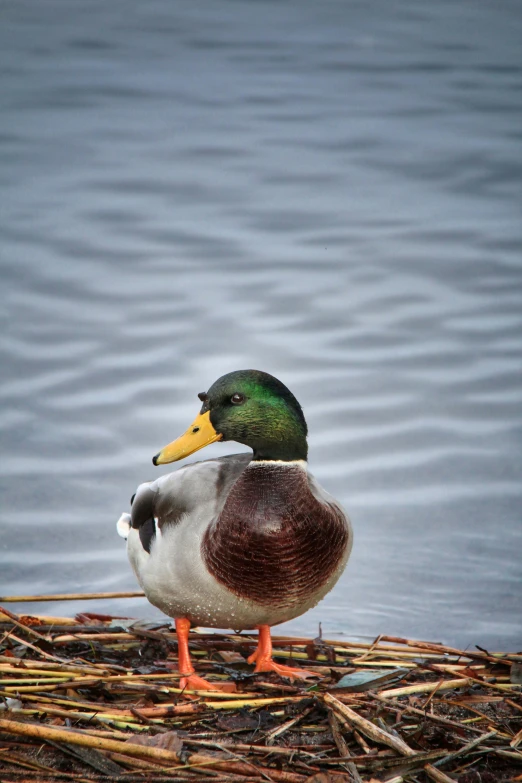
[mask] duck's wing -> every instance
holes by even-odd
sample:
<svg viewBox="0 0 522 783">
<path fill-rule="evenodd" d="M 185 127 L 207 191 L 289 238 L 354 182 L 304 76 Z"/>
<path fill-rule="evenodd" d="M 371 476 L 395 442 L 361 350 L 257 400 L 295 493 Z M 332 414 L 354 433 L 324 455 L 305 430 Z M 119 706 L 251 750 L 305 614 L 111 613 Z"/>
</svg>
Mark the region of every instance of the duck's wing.
<svg viewBox="0 0 522 783">
<path fill-rule="evenodd" d="M 131 501 L 130 526 L 138 531 L 143 550 L 150 552 L 153 541 L 159 530 L 162 534 L 167 526 L 177 525 L 184 516 L 194 513 L 206 506 L 209 511 L 209 523 L 214 514 L 219 514 L 231 488 L 251 460 L 251 454 L 240 453 L 190 464 L 183 467 L 176 471 L 140 485 Z"/>
</svg>

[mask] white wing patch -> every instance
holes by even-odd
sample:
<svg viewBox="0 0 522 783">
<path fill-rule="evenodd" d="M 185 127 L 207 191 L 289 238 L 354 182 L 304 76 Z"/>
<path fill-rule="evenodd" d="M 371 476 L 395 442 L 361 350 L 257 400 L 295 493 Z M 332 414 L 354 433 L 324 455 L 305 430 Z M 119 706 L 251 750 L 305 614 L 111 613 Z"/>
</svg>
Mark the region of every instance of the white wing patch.
<svg viewBox="0 0 522 783">
<path fill-rule="evenodd" d="M 126 540 L 128 537 L 129 532 L 131 528 L 131 519 L 130 514 L 126 513 L 122 513 L 116 524 L 117 532 L 120 536 Z"/>
</svg>

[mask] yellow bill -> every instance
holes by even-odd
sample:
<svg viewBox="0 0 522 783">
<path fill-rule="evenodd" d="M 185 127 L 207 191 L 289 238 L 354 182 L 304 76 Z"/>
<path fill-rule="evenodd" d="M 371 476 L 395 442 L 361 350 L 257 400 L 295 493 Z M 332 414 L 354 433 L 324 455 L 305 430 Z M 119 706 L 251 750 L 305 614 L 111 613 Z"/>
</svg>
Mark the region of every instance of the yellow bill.
<svg viewBox="0 0 522 783">
<path fill-rule="evenodd" d="M 153 464 L 158 465 L 170 463 L 184 458 L 203 448 L 211 443 L 222 439 L 222 435 L 216 431 L 210 421 L 210 411 L 206 412 L 197 416 L 195 420 L 185 433 L 177 439 L 163 448 L 160 452 L 153 457 Z"/>
</svg>

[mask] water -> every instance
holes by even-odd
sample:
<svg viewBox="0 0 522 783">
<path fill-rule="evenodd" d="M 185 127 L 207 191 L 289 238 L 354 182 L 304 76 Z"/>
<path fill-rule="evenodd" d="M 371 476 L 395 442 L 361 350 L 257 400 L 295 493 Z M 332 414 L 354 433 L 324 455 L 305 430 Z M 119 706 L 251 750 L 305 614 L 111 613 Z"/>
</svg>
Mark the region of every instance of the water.
<svg viewBox="0 0 522 783">
<path fill-rule="evenodd" d="M 518 3 L 312 2 L 83 2 L 4 2 L 0 32 L 3 328 L 0 432 L 2 441 L 1 594 L 134 589 L 136 584 L 114 526 L 138 483 L 160 473 L 150 463 L 153 453 L 187 427 L 200 406 L 195 395 L 229 370 L 252 367 L 271 372 L 288 384 L 303 405 L 309 423 L 311 468 L 324 486 L 346 505 L 357 535 L 351 560 L 342 581 L 319 607 L 284 627 L 290 632 L 316 633 L 319 620 L 326 636 L 391 634 L 513 649 L 521 647 L 522 472 L 521 140 L 521 11 Z M 89 604 L 89 609 L 152 616 L 144 600 Z M 51 606 L 53 614 L 87 607 L 79 604 Z M 232 451 L 232 444 L 209 447 L 208 456 Z M 14 605 L 14 610 L 50 611 L 46 605 Z"/>
</svg>

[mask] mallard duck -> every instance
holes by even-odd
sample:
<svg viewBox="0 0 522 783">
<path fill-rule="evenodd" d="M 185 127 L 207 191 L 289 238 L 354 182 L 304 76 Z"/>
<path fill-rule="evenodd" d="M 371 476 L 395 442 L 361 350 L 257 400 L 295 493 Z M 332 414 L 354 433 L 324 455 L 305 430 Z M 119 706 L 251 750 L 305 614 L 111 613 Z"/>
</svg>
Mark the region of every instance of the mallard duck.
<svg viewBox="0 0 522 783">
<path fill-rule="evenodd" d="M 117 531 L 127 539 L 127 551 L 132 568 L 149 601 L 174 619 L 178 640 L 181 686 L 190 689 L 208 689 L 217 687 L 196 675 L 189 656 L 188 639 L 190 625 L 259 630 L 258 648 L 248 660 L 255 665 L 255 672 L 273 671 L 288 677 L 310 676 L 310 672 L 273 662 L 270 627 L 301 615 L 316 604 L 331 590 L 345 568 L 352 546 L 351 522 L 339 504 L 319 486 L 307 469 L 307 427 L 301 406 L 285 384 L 265 372 L 249 370 L 228 373 L 199 395 L 201 410 L 186 432 L 153 457 L 154 466 L 178 461 L 216 441 L 234 441 L 251 447 L 252 453 L 239 453 L 190 464 L 150 482 L 141 484 L 131 502 L 131 513 L 121 515 Z"/>
</svg>

